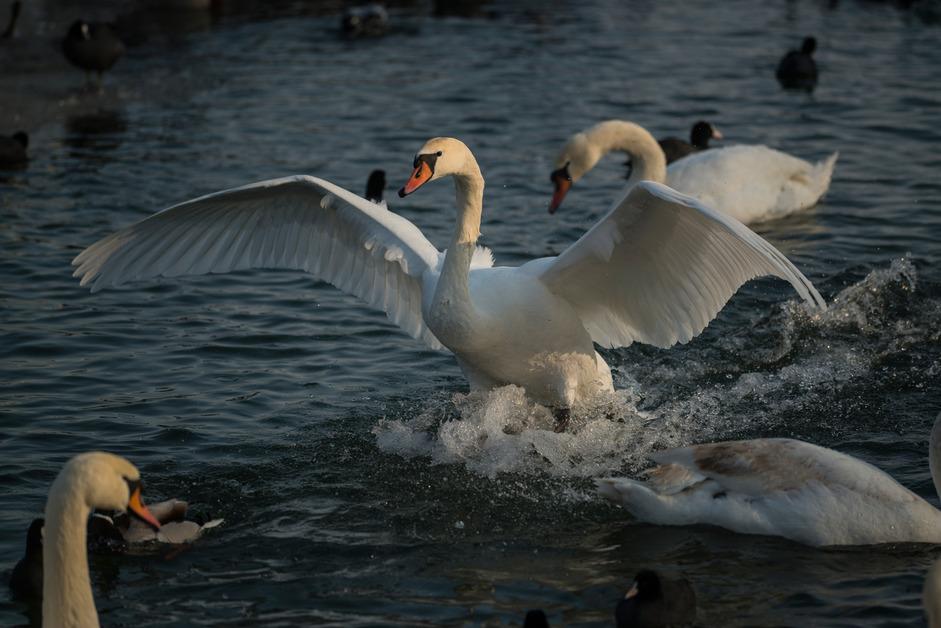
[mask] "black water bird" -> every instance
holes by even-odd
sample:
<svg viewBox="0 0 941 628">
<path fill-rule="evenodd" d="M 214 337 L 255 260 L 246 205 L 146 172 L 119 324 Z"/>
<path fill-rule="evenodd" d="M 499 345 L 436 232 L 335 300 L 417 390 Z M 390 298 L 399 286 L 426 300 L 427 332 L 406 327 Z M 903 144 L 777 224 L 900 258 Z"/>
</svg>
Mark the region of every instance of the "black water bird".
<svg viewBox="0 0 941 628">
<path fill-rule="evenodd" d="M 0 38 L 6 39 L 12 37 L 14 33 L 17 20 L 21 10 L 21 2 L 18 0 L 11 5 L 11 14 L 10 19 L 4 31 L 0 34 Z"/>
<path fill-rule="evenodd" d="M 43 540 L 42 536 L 44 520 L 39 518 L 32 521 L 28 529 L 25 555 L 17 563 L 13 569 L 9 583 L 14 598 L 22 600 L 40 600 L 42 596 L 43 580 Z"/>
<path fill-rule="evenodd" d="M 385 170 L 378 169 L 371 172 L 368 179 L 366 187 L 365 198 L 376 203 L 382 203 L 384 191 L 386 185 Z"/>
<path fill-rule="evenodd" d="M 693 125 L 690 134 L 690 143 L 675 137 L 669 137 L 657 141 L 664 152 L 668 164 L 695 152 L 708 149 L 710 139 L 722 140 L 723 136 L 713 125 L 708 122 L 700 120 Z"/>
<path fill-rule="evenodd" d="M 816 85 L 818 74 L 816 64 L 812 55 L 816 48 L 816 38 L 807 36 L 803 41 L 800 51 L 794 50 L 789 51 L 781 60 L 776 71 L 776 76 L 782 87 L 793 89 L 801 89 L 812 90 Z"/>
<path fill-rule="evenodd" d="M 27 149 L 29 141 L 28 135 L 24 131 L 20 131 L 10 136 L 0 136 L 0 168 L 9 167 L 19 167 L 25 165 L 28 161 Z"/>
<path fill-rule="evenodd" d="M 348 37 L 376 37 L 384 35 L 389 29 L 389 18 L 385 7 L 377 3 L 372 3 L 368 5 L 349 7 L 345 10 L 341 19 L 341 32 Z"/>
<path fill-rule="evenodd" d="M 103 23 L 89 23 L 82 20 L 76 20 L 71 26 L 62 42 L 62 51 L 69 62 L 86 71 L 86 79 L 91 71 L 96 71 L 99 89 L 101 88 L 102 74 L 111 68 L 125 52 L 125 46 L 109 24 Z"/>
<path fill-rule="evenodd" d="M 636 576 L 633 585 L 623 599 L 619 601 L 615 610 L 616 628 L 654 628 L 668 626 L 679 626 L 692 624 L 696 617 L 696 602 L 695 593 L 689 582 L 685 579 L 669 580 L 662 578 L 653 570 L 642 570 Z"/>
<path fill-rule="evenodd" d="M 527 611 L 524 621 L 523 628 L 550 628 L 546 614 L 540 609 L 535 609 Z"/>
</svg>

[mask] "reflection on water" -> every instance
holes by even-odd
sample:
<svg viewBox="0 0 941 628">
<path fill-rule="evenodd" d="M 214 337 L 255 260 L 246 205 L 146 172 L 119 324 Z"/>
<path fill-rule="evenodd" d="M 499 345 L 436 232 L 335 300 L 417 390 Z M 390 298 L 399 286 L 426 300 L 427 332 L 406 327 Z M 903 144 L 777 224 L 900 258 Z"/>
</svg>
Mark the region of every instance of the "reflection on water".
<svg viewBox="0 0 941 628">
<path fill-rule="evenodd" d="M 65 145 L 75 150 L 71 153 L 74 157 L 78 158 L 104 162 L 110 159 L 105 153 L 119 148 L 124 139 L 128 126 L 127 119 L 122 111 L 100 110 L 92 113 L 70 116 L 66 122 L 66 133 L 63 138 Z"/>
</svg>

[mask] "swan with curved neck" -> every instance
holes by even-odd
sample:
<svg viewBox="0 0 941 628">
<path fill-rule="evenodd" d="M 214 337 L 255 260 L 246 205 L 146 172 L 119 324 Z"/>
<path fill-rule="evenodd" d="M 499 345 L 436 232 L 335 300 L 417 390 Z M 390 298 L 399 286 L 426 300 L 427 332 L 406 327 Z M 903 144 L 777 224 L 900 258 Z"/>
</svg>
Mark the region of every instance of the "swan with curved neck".
<svg viewBox="0 0 941 628">
<path fill-rule="evenodd" d="M 812 207 L 828 189 L 837 153 L 815 165 L 762 145 L 741 145 L 716 148 L 692 154 L 667 166 L 663 150 L 651 134 L 633 121 L 607 120 L 572 136 L 557 157 L 556 168 L 551 175 L 554 191 L 549 207 L 550 214 L 556 211 L 571 188 L 607 154 L 613 151 L 620 151 L 630 155 L 633 167 L 628 183 L 628 189 L 644 179 L 662 183 L 746 224 L 781 216 Z"/>
<path fill-rule="evenodd" d="M 769 438 L 704 444 L 659 452 L 651 458 L 660 465 L 648 472 L 646 483 L 624 478 L 598 479 L 599 491 L 643 521 L 665 525 L 711 524 L 746 534 L 776 535 L 814 546 L 916 542 L 941 543 L 941 511 L 874 466 L 846 454 L 798 440 Z M 941 414 L 932 428 L 929 446 L 929 466 L 936 491 L 941 497 Z"/>
<path fill-rule="evenodd" d="M 101 452 L 79 454 L 67 462 L 53 483 L 48 496 L 45 512 L 45 536 L 43 546 L 43 626 L 51 628 L 96 628 L 99 624 L 89 577 L 86 543 L 86 528 L 89 515 L 95 509 L 129 511 L 156 528 L 161 526 L 141 501 L 141 485 L 139 472 L 130 462 L 118 456 Z"/>
<path fill-rule="evenodd" d="M 403 330 L 433 348 L 451 350 L 473 389 L 487 389 L 509 384 L 521 385 L 536 402 L 564 409 L 591 395 L 614 388 L 610 370 L 594 346 L 619 347 L 638 341 L 665 348 L 696 337 L 745 281 L 766 274 L 786 279 L 811 306 L 824 307 L 823 300 L 810 283 L 779 251 L 743 226 L 660 184 L 641 182 L 595 226 L 558 256 L 536 259 L 517 267 L 494 267 L 490 251 L 477 246 L 483 209 L 484 180 L 475 157 L 463 142 L 453 138 L 433 138 L 414 156 L 413 171 L 399 195 L 409 195 L 430 181 L 452 176 L 456 192 L 457 220 L 448 250 L 443 254 L 408 220 L 323 179 L 303 175 L 261 182 L 205 196 L 169 208 L 100 240 L 74 258 L 75 275 L 95 290 L 138 278 L 224 272 L 249 268 L 301 269 L 357 296 L 382 311 Z"/>
</svg>

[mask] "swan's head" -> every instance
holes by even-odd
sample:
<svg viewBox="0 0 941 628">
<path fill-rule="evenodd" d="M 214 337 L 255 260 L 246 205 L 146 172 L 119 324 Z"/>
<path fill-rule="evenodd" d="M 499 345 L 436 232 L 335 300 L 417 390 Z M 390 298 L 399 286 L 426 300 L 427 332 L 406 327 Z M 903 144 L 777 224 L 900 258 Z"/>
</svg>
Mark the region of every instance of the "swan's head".
<svg viewBox="0 0 941 628">
<path fill-rule="evenodd" d="M 458 175 L 479 172 L 474 158 L 471 152 L 463 142 L 454 138 L 446 137 L 437 137 L 427 141 L 417 153 L 413 163 L 414 170 L 406 183 L 399 191 L 399 196 L 403 197 L 413 192 L 426 183 L 450 175 Z"/>
<path fill-rule="evenodd" d="M 156 529 L 160 529 L 160 523 L 142 502 L 141 493 L 142 485 L 138 469 L 126 459 L 109 453 L 99 452 L 91 452 L 78 455 L 69 460 L 57 477 L 50 495 L 63 491 L 75 494 L 84 501 L 89 510 L 99 509 L 104 510 L 127 511 L 149 524 Z"/>
<path fill-rule="evenodd" d="M 596 165 L 603 155 L 602 151 L 595 143 L 590 141 L 586 133 L 580 132 L 570 138 L 558 156 L 555 163 L 555 170 L 551 173 L 550 178 L 554 186 L 554 192 L 549 207 L 549 214 L 554 213 L 561 204 L 572 185 Z"/>
</svg>

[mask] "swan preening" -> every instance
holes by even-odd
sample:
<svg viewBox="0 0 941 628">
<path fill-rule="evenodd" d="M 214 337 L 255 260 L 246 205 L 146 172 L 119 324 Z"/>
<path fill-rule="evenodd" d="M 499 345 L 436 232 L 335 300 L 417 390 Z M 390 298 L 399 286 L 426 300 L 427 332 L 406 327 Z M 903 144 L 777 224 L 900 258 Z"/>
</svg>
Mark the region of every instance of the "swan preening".
<svg viewBox="0 0 941 628">
<path fill-rule="evenodd" d="M 90 514 L 95 508 L 121 511 L 128 510 L 157 529 L 161 525 L 141 502 L 141 485 L 139 472 L 130 462 L 116 455 L 100 452 L 79 454 L 67 462 L 53 483 L 48 496 L 45 511 L 45 536 L 43 546 L 43 599 L 42 606 L 43 626 L 53 628 L 86 628 L 99 626 L 89 576 L 86 543 L 86 526 Z"/>
<path fill-rule="evenodd" d="M 556 170 L 550 175 L 555 188 L 549 208 L 550 213 L 555 212 L 573 184 L 577 182 L 609 152 L 622 151 L 630 155 L 632 167 L 628 188 L 643 180 L 665 183 L 677 191 L 695 198 L 706 206 L 746 223 L 779 217 L 814 206 L 827 190 L 838 153 L 814 164 L 761 145 L 737 145 L 697 152 L 678 160 L 667 167 L 664 153 L 652 135 L 639 125 L 622 120 L 609 120 L 598 124 L 571 137 L 556 159 Z"/>
<path fill-rule="evenodd" d="M 412 222 L 327 181 L 306 175 L 275 179 L 204 196 L 166 209 L 100 240 L 74 258 L 75 276 L 94 291 L 133 280 L 265 268 L 302 269 L 379 308 L 409 335 L 436 349 L 451 349 L 473 389 L 512 384 L 521 386 L 537 402 L 568 409 L 579 399 L 614 387 L 610 370 L 593 346 L 618 347 L 637 341 L 666 348 L 697 336 L 745 281 L 771 274 L 790 282 L 799 295 L 815 307 L 826 307 L 817 290 L 778 250 L 739 223 L 658 183 L 642 182 L 574 244 L 558 256 L 537 259 L 518 267 L 493 267 L 491 252 L 478 246 L 485 183 L 473 154 L 460 140 L 435 137 L 418 150 L 413 173 L 399 195 L 407 195 L 429 181 L 451 176 L 455 183 L 459 219 L 446 254 L 438 251 Z"/>
<path fill-rule="evenodd" d="M 659 452 L 651 457 L 660 465 L 649 471 L 646 483 L 620 477 L 597 480 L 600 492 L 632 513 L 638 520 L 665 525 L 712 524 L 743 533 L 781 536 L 810 545 L 856 545 L 901 542 L 941 543 L 941 512 L 878 468 L 846 454 L 798 440 L 786 439 L 758 439 L 698 445 Z M 941 491 L 941 414 L 930 433 L 929 464 L 936 490 Z"/>
</svg>

